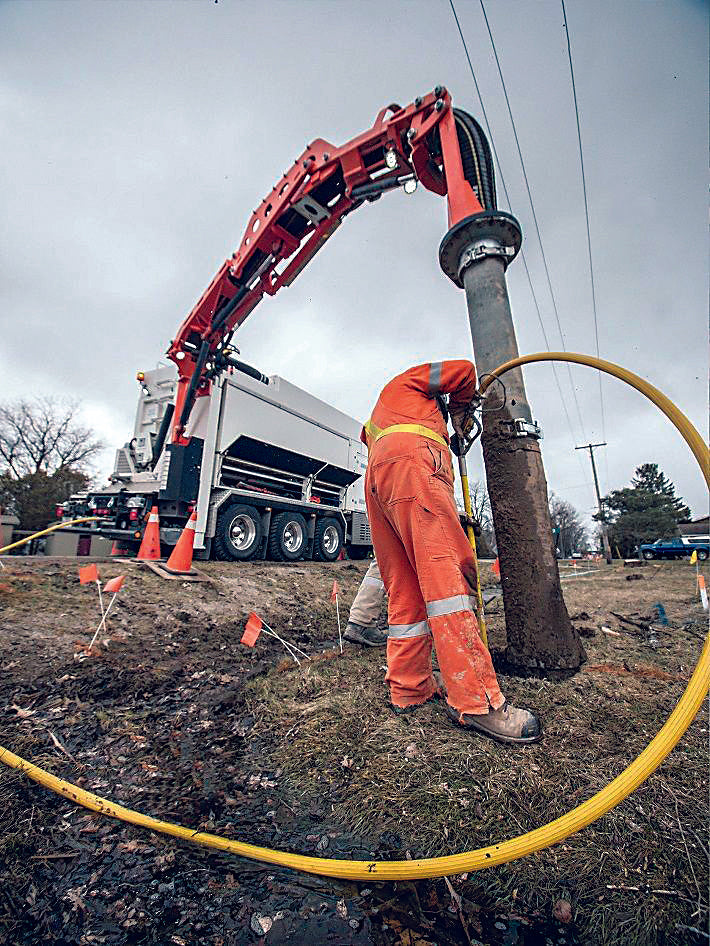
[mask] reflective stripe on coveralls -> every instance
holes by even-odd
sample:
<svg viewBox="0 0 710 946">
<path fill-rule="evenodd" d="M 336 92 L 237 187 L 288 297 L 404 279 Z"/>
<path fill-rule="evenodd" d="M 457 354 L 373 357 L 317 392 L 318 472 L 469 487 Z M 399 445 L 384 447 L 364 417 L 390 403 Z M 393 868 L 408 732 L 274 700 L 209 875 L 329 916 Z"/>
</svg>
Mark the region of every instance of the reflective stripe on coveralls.
<svg viewBox="0 0 710 946">
<path fill-rule="evenodd" d="M 421 621 L 412 624 L 396 625 L 389 625 L 389 637 L 400 639 L 418 637 L 430 634 L 430 628 L 427 621 Z"/>
<path fill-rule="evenodd" d="M 485 714 L 491 706 L 498 709 L 504 702 L 488 652 L 480 637 L 471 595 L 475 585 L 475 566 L 471 547 L 462 528 L 454 501 L 452 472 L 445 421 L 430 391 L 432 365 L 421 365 L 401 374 L 385 387 L 362 434 L 370 452 L 366 480 L 366 500 L 374 548 L 389 598 L 388 675 L 392 702 L 399 707 L 423 703 L 437 691 L 431 665 L 432 635 L 450 705 L 463 714 Z M 450 403 L 463 408 L 475 391 L 475 372 L 470 361 L 444 361 L 433 373 L 438 393 L 451 394 Z"/>
<path fill-rule="evenodd" d="M 428 602 L 426 607 L 428 617 L 435 617 L 447 615 L 466 610 L 471 611 L 475 613 L 476 599 L 474 596 L 462 595 L 457 595 L 451 597 L 434 601 Z"/>
</svg>

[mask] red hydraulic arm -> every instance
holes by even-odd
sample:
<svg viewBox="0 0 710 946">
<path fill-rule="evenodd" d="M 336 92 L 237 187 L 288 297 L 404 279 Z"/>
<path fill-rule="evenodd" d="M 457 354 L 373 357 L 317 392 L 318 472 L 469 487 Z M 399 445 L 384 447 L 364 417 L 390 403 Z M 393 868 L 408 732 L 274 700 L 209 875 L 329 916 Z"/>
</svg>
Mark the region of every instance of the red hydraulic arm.
<svg viewBox="0 0 710 946">
<path fill-rule="evenodd" d="M 210 379 L 229 364 L 231 335 L 265 295 L 273 295 L 283 286 L 289 286 L 337 228 L 345 216 L 365 202 L 376 200 L 386 191 L 418 181 L 434 193 L 447 196 L 450 226 L 491 206 L 475 155 L 465 141 L 476 133 L 475 122 L 463 112 L 454 111 L 448 90 L 439 86 L 431 93 L 419 98 L 405 108 L 392 104 L 381 110 L 371 128 L 339 148 L 320 138 L 313 141 L 252 214 L 239 247 L 223 265 L 181 326 L 167 353 L 180 370 L 172 441 L 186 444 L 184 433 L 195 398 L 210 392 Z M 469 166 L 465 170 L 462 149 Z"/>
</svg>

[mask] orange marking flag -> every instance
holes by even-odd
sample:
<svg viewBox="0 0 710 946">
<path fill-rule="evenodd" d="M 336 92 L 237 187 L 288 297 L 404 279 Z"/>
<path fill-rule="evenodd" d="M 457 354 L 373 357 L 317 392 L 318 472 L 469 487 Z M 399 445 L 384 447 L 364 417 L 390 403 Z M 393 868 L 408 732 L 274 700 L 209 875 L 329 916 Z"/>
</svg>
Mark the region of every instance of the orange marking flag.
<svg viewBox="0 0 710 946">
<path fill-rule="evenodd" d="M 106 593 L 118 593 L 123 585 L 125 579 L 125 575 L 121 575 L 109 580 L 105 585 L 103 591 Z"/>
<path fill-rule="evenodd" d="M 95 563 L 79 568 L 79 578 L 80 584 L 88 584 L 99 580 L 97 565 Z"/>
<path fill-rule="evenodd" d="M 491 568 L 492 573 L 496 576 L 500 578 L 500 567 L 499 560 L 497 557 Z"/>
<path fill-rule="evenodd" d="M 250 647 L 254 646 L 261 632 L 264 623 L 258 615 L 252 612 L 247 620 L 244 632 L 240 642 Z"/>
<path fill-rule="evenodd" d="M 330 598 L 332 602 L 336 602 L 338 594 L 340 593 L 340 588 L 338 584 L 337 580 L 334 580 Z"/>
<path fill-rule="evenodd" d="M 704 576 L 699 574 L 697 579 L 699 587 L 701 599 L 704 610 L 708 611 L 708 597 L 705 582 Z"/>
</svg>

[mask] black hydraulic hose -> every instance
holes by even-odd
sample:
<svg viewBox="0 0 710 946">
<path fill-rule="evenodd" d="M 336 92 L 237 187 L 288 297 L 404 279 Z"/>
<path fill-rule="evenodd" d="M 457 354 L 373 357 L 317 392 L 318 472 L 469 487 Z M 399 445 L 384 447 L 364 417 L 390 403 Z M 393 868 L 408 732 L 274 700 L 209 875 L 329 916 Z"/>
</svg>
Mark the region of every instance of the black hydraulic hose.
<svg viewBox="0 0 710 946">
<path fill-rule="evenodd" d="M 491 151 L 485 132 L 472 116 L 459 109 L 453 109 L 464 174 L 467 181 L 474 187 L 485 210 L 497 210 L 497 203 L 494 168 Z"/>
<path fill-rule="evenodd" d="M 221 329 L 228 318 L 244 298 L 249 291 L 248 287 L 242 286 L 230 300 L 217 312 L 213 318 L 211 331 L 215 332 Z"/>
<path fill-rule="evenodd" d="M 186 395 L 179 421 L 180 430 L 184 430 L 191 413 L 194 403 L 198 386 L 203 380 L 204 369 L 210 350 L 210 344 L 207 340 L 203 340 L 196 360 L 195 366 Z M 214 316 L 211 327 L 211 333 L 221 330 L 229 317 L 248 293 L 248 287 L 242 286 L 236 293 Z"/>
<path fill-rule="evenodd" d="M 199 383 L 201 382 L 210 347 L 208 341 L 203 340 L 196 360 L 194 370 L 188 388 L 179 421 L 180 430 L 184 430 L 191 413 Z"/>
<path fill-rule="evenodd" d="M 169 402 L 163 415 L 158 433 L 152 449 L 151 464 L 151 469 L 154 469 L 160 457 L 170 426 L 173 417 L 175 405 Z"/>
<path fill-rule="evenodd" d="M 228 365 L 262 383 L 268 386 L 269 382 L 269 378 L 253 367 L 235 358 L 230 357 L 225 359 Z"/>
</svg>

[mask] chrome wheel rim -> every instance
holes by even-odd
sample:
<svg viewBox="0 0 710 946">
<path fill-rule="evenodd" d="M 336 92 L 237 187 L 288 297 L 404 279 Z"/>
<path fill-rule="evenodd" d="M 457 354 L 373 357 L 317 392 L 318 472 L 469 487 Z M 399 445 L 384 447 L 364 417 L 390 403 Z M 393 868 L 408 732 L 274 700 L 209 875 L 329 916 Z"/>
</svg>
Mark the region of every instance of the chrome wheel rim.
<svg viewBox="0 0 710 946">
<path fill-rule="evenodd" d="M 248 549 L 254 542 L 256 535 L 256 526 L 253 520 L 250 516 L 244 514 L 240 514 L 231 522 L 229 533 L 230 539 L 235 548 L 240 551 Z"/>
<path fill-rule="evenodd" d="M 324 531 L 322 541 L 323 547 L 326 553 L 331 554 L 337 550 L 339 543 L 339 534 L 337 528 L 329 524 Z"/>
<path fill-rule="evenodd" d="M 303 544 L 303 529 L 299 522 L 291 521 L 286 526 L 283 533 L 283 544 L 286 550 L 291 553 L 296 552 L 300 549 Z"/>
</svg>

